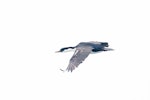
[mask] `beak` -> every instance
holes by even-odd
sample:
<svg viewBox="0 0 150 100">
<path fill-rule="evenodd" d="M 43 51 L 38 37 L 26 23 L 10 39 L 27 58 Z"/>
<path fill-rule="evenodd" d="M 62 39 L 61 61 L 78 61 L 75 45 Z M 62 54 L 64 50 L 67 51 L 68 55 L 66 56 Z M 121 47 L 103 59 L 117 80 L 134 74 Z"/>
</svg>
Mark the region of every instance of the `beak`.
<svg viewBox="0 0 150 100">
<path fill-rule="evenodd" d="M 59 53 L 61 51 L 55 51 L 55 53 Z"/>
</svg>

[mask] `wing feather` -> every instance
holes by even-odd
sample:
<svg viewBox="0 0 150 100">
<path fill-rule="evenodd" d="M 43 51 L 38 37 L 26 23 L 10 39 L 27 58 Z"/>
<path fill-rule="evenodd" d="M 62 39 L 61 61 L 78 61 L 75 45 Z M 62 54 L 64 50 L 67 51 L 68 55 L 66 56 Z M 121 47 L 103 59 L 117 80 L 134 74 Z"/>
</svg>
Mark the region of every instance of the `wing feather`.
<svg viewBox="0 0 150 100">
<path fill-rule="evenodd" d="M 88 46 L 83 46 L 85 47 L 77 47 L 75 51 L 75 52 L 70 60 L 69 64 L 66 70 L 69 71 L 71 71 L 72 72 L 75 68 L 79 66 L 79 64 L 83 62 L 88 56 L 92 51 L 93 48 Z"/>
</svg>

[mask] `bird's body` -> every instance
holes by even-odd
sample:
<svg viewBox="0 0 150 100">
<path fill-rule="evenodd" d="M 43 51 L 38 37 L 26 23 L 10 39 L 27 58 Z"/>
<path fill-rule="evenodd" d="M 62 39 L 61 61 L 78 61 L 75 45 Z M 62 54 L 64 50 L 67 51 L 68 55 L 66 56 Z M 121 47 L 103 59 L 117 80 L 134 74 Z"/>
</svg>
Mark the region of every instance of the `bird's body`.
<svg viewBox="0 0 150 100">
<path fill-rule="evenodd" d="M 82 42 L 78 44 L 77 47 L 92 47 L 92 52 L 94 52 L 103 51 L 104 49 L 104 47 L 108 47 L 108 43 L 104 42 L 103 43 L 97 42 Z"/>
<path fill-rule="evenodd" d="M 72 49 L 76 48 L 76 49 L 71 59 L 70 60 L 69 64 L 66 70 L 69 71 L 71 71 L 72 72 L 75 68 L 79 66 L 79 64 L 83 62 L 88 56 L 89 54 L 93 52 L 104 51 L 109 51 L 114 49 L 106 49 L 108 48 L 105 48 L 109 46 L 107 42 L 80 42 L 79 44 L 74 47 L 66 47 L 62 48 L 57 52 L 62 52 L 66 50 L 67 49 L 71 48 Z"/>
</svg>

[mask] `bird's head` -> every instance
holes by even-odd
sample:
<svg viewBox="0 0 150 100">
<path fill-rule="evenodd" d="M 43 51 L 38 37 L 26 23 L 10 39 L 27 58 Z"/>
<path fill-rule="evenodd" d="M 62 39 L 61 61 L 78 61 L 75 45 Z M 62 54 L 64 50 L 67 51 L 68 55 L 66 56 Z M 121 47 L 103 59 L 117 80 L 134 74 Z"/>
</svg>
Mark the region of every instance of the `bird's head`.
<svg viewBox="0 0 150 100">
<path fill-rule="evenodd" d="M 102 42 L 101 45 L 105 47 L 109 47 L 108 43 L 106 42 Z"/>
</svg>

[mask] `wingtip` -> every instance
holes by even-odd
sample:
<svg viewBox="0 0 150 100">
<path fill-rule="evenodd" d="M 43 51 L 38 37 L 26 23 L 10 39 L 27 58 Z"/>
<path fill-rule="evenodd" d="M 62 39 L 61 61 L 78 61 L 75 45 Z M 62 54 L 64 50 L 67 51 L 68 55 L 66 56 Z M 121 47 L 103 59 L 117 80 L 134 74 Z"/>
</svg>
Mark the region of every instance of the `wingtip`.
<svg viewBox="0 0 150 100">
<path fill-rule="evenodd" d="M 59 69 L 63 72 L 65 72 L 65 70 L 61 69 Z"/>
</svg>

